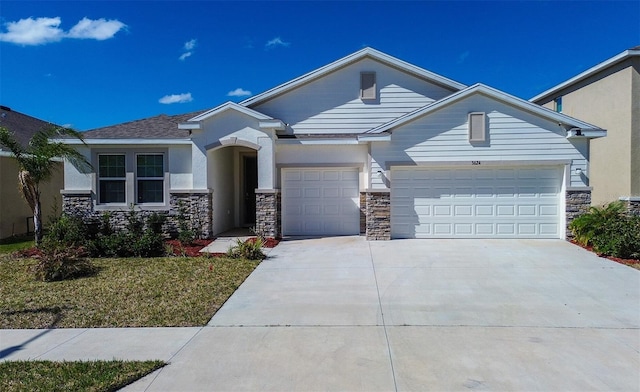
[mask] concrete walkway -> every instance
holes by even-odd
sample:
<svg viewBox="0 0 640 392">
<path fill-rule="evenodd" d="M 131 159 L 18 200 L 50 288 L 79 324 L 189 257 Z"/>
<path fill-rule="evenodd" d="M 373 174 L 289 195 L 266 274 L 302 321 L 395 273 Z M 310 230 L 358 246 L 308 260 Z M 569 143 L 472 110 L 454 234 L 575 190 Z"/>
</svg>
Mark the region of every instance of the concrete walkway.
<svg viewBox="0 0 640 392">
<path fill-rule="evenodd" d="M 444 240 L 367 242 L 361 236 L 283 241 L 262 263 L 204 328 L 108 329 L 33 331 L 0 330 L 0 359 L 9 360 L 24 358 L 55 359 L 164 359 L 171 364 L 124 389 L 130 391 L 210 390 L 279 391 L 334 390 L 338 391 L 507 390 L 640 390 L 640 272 L 600 258 L 560 240 Z"/>
</svg>

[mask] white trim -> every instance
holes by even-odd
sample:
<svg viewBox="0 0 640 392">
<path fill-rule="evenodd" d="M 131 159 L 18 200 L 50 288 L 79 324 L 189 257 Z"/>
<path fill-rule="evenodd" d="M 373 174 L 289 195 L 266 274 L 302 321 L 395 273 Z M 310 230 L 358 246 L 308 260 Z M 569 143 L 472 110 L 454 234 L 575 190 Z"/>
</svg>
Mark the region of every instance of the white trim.
<svg viewBox="0 0 640 392">
<path fill-rule="evenodd" d="M 207 188 L 209 189 L 171 189 L 169 190 L 169 194 L 182 194 L 195 193 L 212 193 L 215 191 L 212 189 Z"/>
<path fill-rule="evenodd" d="M 107 138 L 101 139 L 92 139 L 90 138 L 81 140 L 75 139 L 49 139 L 53 142 L 59 142 L 71 145 L 85 145 L 89 146 L 94 145 L 143 145 L 147 146 L 154 145 L 185 145 L 192 144 L 191 138 L 171 139 L 118 139 L 111 139 Z"/>
<path fill-rule="evenodd" d="M 368 193 L 390 193 L 392 189 L 388 188 L 368 188 L 364 190 L 361 192 Z"/>
<path fill-rule="evenodd" d="M 382 134 L 372 135 L 359 135 L 357 138 L 358 142 L 364 143 L 373 142 L 382 142 L 391 141 L 391 134 L 385 133 L 380 133 Z"/>
<path fill-rule="evenodd" d="M 61 189 L 60 192 L 60 194 L 65 195 L 91 195 L 93 192 L 93 190 L 87 189 L 79 190 L 75 190 Z"/>
<path fill-rule="evenodd" d="M 325 163 L 284 163 L 276 164 L 276 167 L 280 169 L 294 169 L 298 168 L 302 169 L 309 168 L 352 168 L 363 169 L 363 163 L 329 163 L 323 162 Z"/>
<path fill-rule="evenodd" d="M 630 57 L 635 56 L 640 56 L 640 50 L 635 50 L 629 49 L 596 65 L 577 75 L 545 91 L 528 100 L 532 102 L 535 102 L 554 94 L 567 87 L 589 77 Z"/>
<path fill-rule="evenodd" d="M 570 165 L 573 160 L 475 160 L 466 160 L 464 161 L 429 161 L 419 162 L 411 161 L 407 162 L 397 161 L 387 161 L 383 163 L 387 169 L 401 167 L 452 167 L 467 166 L 476 168 L 480 168 L 488 166 L 492 167 L 499 166 L 555 166 Z"/>
<path fill-rule="evenodd" d="M 565 125 L 580 129 L 585 132 L 590 131 L 596 131 L 597 136 L 590 137 L 600 137 L 600 133 L 606 135 L 606 131 L 593 125 L 543 107 L 500 91 L 485 85 L 478 83 L 463 90 L 459 91 L 429 105 L 420 108 L 370 130 L 365 133 L 370 134 L 375 134 L 389 131 L 454 103 L 474 94 L 482 94 L 510 105 L 547 119 L 558 122 L 559 125 Z"/>
<path fill-rule="evenodd" d="M 281 193 L 281 190 L 279 189 L 256 189 L 253 191 L 257 194 L 276 194 Z"/>
<path fill-rule="evenodd" d="M 280 139 L 280 138 L 276 140 L 276 144 L 291 145 L 346 145 L 359 144 L 357 138 L 328 138 L 324 139 L 320 138 L 300 139 Z"/>
<path fill-rule="evenodd" d="M 285 124 L 280 120 L 278 119 L 273 119 L 271 120 L 262 120 L 259 122 L 259 126 L 261 129 L 272 130 L 285 130 L 286 128 Z"/>
<path fill-rule="evenodd" d="M 593 187 L 585 186 L 567 186 L 566 189 L 566 191 L 592 191 L 593 189 Z"/>
<path fill-rule="evenodd" d="M 257 105 L 276 96 L 292 90 L 346 66 L 368 57 L 386 64 L 423 79 L 433 82 L 451 90 L 459 90 L 467 87 L 462 84 L 388 55 L 369 47 L 363 49 L 294 79 L 240 102 L 240 105 L 247 106 Z"/>
</svg>

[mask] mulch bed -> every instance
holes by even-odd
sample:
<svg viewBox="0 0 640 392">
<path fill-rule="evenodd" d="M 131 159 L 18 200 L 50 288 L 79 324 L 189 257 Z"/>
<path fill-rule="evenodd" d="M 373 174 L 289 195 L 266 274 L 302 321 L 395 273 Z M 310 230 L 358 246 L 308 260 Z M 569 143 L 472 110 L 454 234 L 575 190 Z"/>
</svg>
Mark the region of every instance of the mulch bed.
<svg viewBox="0 0 640 392">
<path fill-rule="evenodd" d="M 263 247 L 268 248 L 273 248 L 278 245 L 280 241 L 278 239 L 272 238 L 265 238 L 264 241 Z M 251 243 L 252 243 L 256 241 L 257 239 L 256 237 L 252 237 L 246 240 Z"/>
<path fill-rule="evenodd" d="M 628 265 L 633 265 L 640 264 L 640 260 L 632 259 L 626 259 L 610 256 L 599 254 L 593 250 L 593 247 L 589 246 L 584 246 L 578 243 L 574 240 L 571 240 L 570 242 L 587 250 L 593 253 L 595 253 L 600 257 L 608 259 L 621 264 Z"/>
<path fill-rule="evenodd" d="M 173 255 L 178 256 L 183 256 L 183 255 L 191 257 L 206 256 L 225 256 L 227 253 L 201 253 L 200 251 L 213 241 L 211 240 L 195 240 L 192 244 L 183 246 L 178 240 L 167 240 L 164 242 L 173 248 Z M 279 240 L 272 238 L 266 238 L 263 246 L 267 248 L 273 248 L 279 244 Z M 256 241 L 257 237 L 252 237 L 246 240 L 252 243 Z"/>
</svg>

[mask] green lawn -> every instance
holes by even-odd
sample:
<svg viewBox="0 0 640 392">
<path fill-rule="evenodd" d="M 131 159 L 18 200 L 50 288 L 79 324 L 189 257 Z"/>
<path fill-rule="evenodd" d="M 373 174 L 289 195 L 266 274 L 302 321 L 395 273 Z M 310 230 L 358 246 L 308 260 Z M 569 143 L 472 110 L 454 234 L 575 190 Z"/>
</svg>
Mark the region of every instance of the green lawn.
<svg viewBox="0 0 640 392">
<path fill-rule="evenodd" d="M 165 365 L 163 361 L 147 361 L 139 362 L 117 361 L 62 362 L 42 361 L 10 361 L 8 362 L 0 362 L 0 390 L 4 392 L 31 391 L 115 391 Z"/>
<path fill-rule="evenodd" d="M 92 259 L 100 271 L 94 276 L 58 282 L 38 282 L 27 269 L 37 261 L 33 259 L 17 259 L 7 255 L 0 255 L 0 328 L 30 328 L 135 327 L 186 326 L 203 326 L 255 268 L 259 262 L 240 259 L 198 257 L 194 258 L 171 257 L 166 258 Z"/>
<path fill-rule="evenodd" d="M 19 250 L 30 248 L 34 246 L 34 235 L 32 234 L 30 235 L 26 235 L 18 236 L 0 240 L 0 255 L 5 254 L 9 254 Z"/>
</svg>

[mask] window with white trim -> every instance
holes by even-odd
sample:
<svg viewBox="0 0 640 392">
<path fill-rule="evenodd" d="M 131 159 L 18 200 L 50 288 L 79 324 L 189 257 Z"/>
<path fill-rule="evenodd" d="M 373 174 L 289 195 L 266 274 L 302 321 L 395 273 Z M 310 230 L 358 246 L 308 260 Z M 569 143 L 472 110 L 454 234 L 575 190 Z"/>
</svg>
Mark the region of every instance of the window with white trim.
<svg viewBox="0 0 640 392">
<path fill-rule="evenodd" d="M 374 72 L 361 72 L 360 77 L 361 86 L 360 91 L 360 98 L 363 100 L 374 100 L 377 98 L 376 73 Z"/>
<path fill-rule="evenodd" d="M 122 204 L 126 203 L 126 183 L 125 154 L 100 154 L 98 157 L 98 203 L 106 204 L 111 203 Z"/>
<path fill-rule="evenodd" d="M 136 154 L 136 199 L 138 204 L 149 203 L 164 203 L 164 154 Z"/>
<path fill-rule="evenodd" d="M 486 141 L 486 117 L 484 112 L 473 112 L 469 114 L 468 118 L 469 134 L 469 142 L 482 142 Z"/>
</svg>

